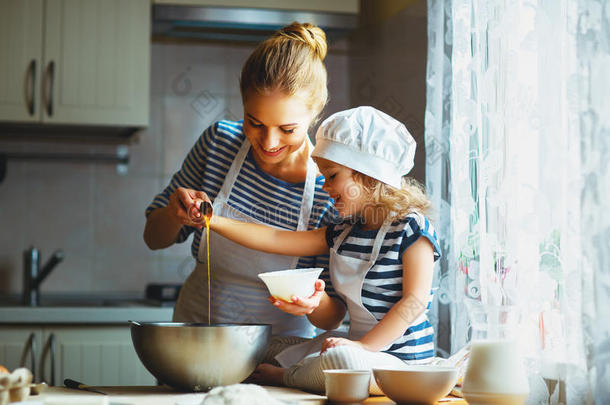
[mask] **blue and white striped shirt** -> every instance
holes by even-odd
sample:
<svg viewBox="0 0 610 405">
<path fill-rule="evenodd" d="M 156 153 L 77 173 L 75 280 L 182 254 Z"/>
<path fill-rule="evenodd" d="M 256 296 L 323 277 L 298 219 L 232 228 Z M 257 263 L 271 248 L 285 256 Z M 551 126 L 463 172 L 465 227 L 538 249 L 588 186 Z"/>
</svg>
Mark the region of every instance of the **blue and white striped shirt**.
<svg viewBox="0 0 610 405">
<path fill-rule="evenodd" d="M 215 123 L 204 131 L 186 157 L 180 170 L 174 174 L 168 186 L 158 195 L 146 209 L 147 217 L 154 209 L 168 206 L 169 197 L 178 187 L 182 187 L 204 191 L 213 202 L 219 192 L 232 162 L 245 139 L 243 132 L 243 121 L 230 121 L 224 120 Z M 255 161 L 250 150 L 238 175 L 227 202 L 233 208 L 265 223 L 289 230 L 296 230 L 305 183 L 289 183 L 276 178 L 262 171 Z M 316 179 L 314 201 L 307 229 L 315 229 L 328 225 L 337 214 L 328 193 L 322 190 L 325 178 L 319 175 Z M 328 255 L 311 257 L 300 257 L 296 267 L 325 267 L 321 277 L 327 284 L 327 291 L 333 292 L 328 273 Z M 192 256 L 196 259 L 202 233 L 193 227 L 183 226 L 180 231 L 176 242 L 184 242 L 190 234 L 194 233 L 191 249 Z"/>
<path fill-rule="evenodd" d="M 363 283 L 361 294 L 361 299 L 364 307 L 379 321 L 383 318 L 393 305 L 402 298 L 403 285 L 402 280 L 403 274 L 402 253 L 421 236 L 425 237 L 433 244 L 435 261 L 440 257 L 440 248 L 434 229 L 426 217 L 418 213 L 413 213 L 400 220 L 393 221 L 385 237 L 377 259 L 372 268 L 368 270 Z M 404 335 L 395 341 L 385 352 L 411 362 L 423 361 L 434 356 L 434 331 L 425 313 L 416 319 L 412 325 L 405 331 Z M 339 248 L 338 253 L 363 260 L 369 260 L 378 230 L 363 230 L 361 223 L 356 223 Z M 352 225 L 347 220 L 339 224 L 330 224 L 327 229 L 326 236 L 328 246 L 332 247 L 343 230 Z M 427 302 L 428 310 L 431 303 Z"/>
</svg>

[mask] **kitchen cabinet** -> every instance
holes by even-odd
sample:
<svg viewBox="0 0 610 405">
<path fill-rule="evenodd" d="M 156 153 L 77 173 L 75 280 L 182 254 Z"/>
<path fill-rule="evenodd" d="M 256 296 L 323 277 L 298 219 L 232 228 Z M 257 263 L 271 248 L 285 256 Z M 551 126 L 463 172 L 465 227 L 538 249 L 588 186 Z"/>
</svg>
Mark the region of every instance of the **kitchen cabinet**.
<svg viewBox="0 0 610 405">
<path fill-rule="evenodd" d="M 358 14 L 360 7 L 360 0 L 336 0 L 332 1 L 324 0 L 310 0 L 306 1 L 298 0 L 259 0 L 255 2 L 251 0 L 153 0 L 153 4 L 158 4 L 188 6 L 236 7 L 241 8 L 257 8 L 277 10 L 289 10 L 330 12 L 339 13 Z"/>
<path fill-rule="evenodd" d="M 0 329 L 0 365 L 3 365 L 11 371 L 18 367 L 24 366 L 34 371 L 37 359 L 38 359 L 42 342 L 42 334 L 40 329 L 36 328 L 35 329 L 24 327 L 6 327 L 2 326 Z"/>
<path fill-rule="evenodd" d="M 156 380 L 142 365 L 132 345 L 129 327 L 108 325 L 100 326 L 61 325 L 45 326 L 22 326 L 2 325 L 0 329 L 0 363 L 11 369 L 24 366 L 33 370 L 37 381 L 44 381 L 53 385 L 61 385 L 66 377 L 92 385 L 156 385 Z"/>
<path fill-rule="evenodd" d="M 150 46 L 150 0 L 1 0 L 0 5 L 0 122 L 29 122 L 55 124 L 131 126 L 148 126 L 149 106 Z"/>
</svg>

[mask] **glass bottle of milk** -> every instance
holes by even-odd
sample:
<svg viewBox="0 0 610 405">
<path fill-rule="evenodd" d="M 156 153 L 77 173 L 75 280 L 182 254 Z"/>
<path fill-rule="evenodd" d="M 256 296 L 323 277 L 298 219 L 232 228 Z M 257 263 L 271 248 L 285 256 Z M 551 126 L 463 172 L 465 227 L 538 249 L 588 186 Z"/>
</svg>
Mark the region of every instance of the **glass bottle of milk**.
<svg viewBox="0 0 610 405">
<path fill-rule="evenodd" d="M 494 403 L 510 405 L 520 405 L 524 403 L 527 397 L 529 390 L 523 359 L 518 346 L 517 337 L 519 330 L 520 313 L 517 307 L 505 305 L 492 305 L 484 304 L 479 301 L 468 299 L 466 303 L 471 326 L 471 351 L 463 385 L 463 393 L 469 405 Z"/>
</svg>

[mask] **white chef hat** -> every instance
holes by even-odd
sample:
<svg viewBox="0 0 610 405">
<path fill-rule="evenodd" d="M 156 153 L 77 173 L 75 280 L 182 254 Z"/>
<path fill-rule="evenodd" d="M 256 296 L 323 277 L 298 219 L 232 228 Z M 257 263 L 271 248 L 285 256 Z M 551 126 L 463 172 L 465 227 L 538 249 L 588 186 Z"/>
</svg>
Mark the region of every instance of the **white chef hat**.
<svg viewBox="0 0 610 405">
<path fill-rule="evenodd" d="M 362 106 L 333 114 L 322 122 L 316 134 L 316 143 L 312 156 L 326 159 L 350 168 L 397 188 L 401 188 L 401 178 L 411 170 L 414 164 L 416 142 L 403 124 L 390 116 L 370 106 Z"/>
</svg>

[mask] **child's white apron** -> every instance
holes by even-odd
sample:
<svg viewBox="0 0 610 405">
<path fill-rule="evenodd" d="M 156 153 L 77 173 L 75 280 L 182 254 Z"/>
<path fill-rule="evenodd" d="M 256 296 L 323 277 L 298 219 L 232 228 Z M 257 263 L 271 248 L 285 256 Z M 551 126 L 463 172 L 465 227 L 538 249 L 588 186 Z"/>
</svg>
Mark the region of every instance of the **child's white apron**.
<svg viewBox="0 0 610 405">
<path fill-rule="evenodd" d="M 329 266 L 331 282 L 335 290 L 347 305 L 347 309 L 350 319 L 350 325 L 348 334 L 332 331 L 327 332 L 319 336 L 314 340 L 287 348 L 276 356 L 276 360 L 284 367 L 288 367 L 294 364 L 307 355 L 320 351 L 323 341 L 330 336 L 346 337 L 352 340 L 359 340 L 378 323 L 374 315 L 365 308 L 361 300 L 362 287 L 366 274 L 373 266 L 377 259 L 387 232 L 392 222 L 388 217 L 378 231 L 369 260 L 364 260 L 339 254 L 339 248 L 354 226 L 347 227 L 339 236 L 330 252 L 330 262 Z M 384 349 L 390 348 L 391 344 Z"/>
</svg>

